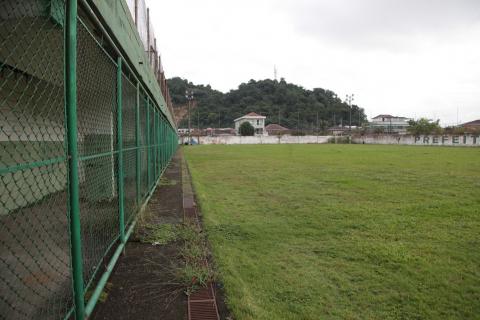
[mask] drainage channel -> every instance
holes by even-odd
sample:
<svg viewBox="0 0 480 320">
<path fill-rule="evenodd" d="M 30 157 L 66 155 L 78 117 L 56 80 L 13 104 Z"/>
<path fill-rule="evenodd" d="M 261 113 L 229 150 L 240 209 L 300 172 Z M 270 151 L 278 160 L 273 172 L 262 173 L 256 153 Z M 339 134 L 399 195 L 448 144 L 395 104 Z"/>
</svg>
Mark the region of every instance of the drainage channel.
<svg viewBox="0 0 480 320">
<path fill-rule="evenodd" d="M 214 283 L 209 283 L 207 286 L 202 288 L 188 296 L 188 320 L 219 320 L 220 318 L 217 305 L 214 287 Z M 183 198 L 184 220 L 187 221 L 195 221 L 196 224 L 200 226 L 200 223 L 192 185 L 190 175 L 184 158 L 182 156 L 182 186 Z M 205 262 L 208 267 L 208 263 L 206 260 Z"/>
<path fill-rule="evenodd" d="M 219 320 L 219 315 L 212 283 L 210 283 L 207 287 L 203 288 L 192 294 L 188 298 L 188 320 Z"/>
</svg>

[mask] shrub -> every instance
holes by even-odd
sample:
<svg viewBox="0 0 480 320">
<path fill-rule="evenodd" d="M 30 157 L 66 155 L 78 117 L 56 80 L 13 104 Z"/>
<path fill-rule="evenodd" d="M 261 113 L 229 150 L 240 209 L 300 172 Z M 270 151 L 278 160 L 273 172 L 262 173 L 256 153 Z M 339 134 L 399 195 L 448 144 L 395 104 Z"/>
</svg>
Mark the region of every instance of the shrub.
<svg viewBox="0 0 480 320">
<path fill-rule="evenodd" d="M 439 124 L 439 120 L 435 121 L 430 120 L 425 118 L 421 118 L 421 119 L 414 121 L 416 120 L 410 120 L 409 122 L 409 126 L 407 129 L 408 132 L 414 135 L 427 134 L 440 134 L 442 133 L 442 129 Z"/>
<path fill-rule="evenodd" d="M 239 128 L 239 132 L 241 136 L 253 136 L 255 131 L 254 127 L 252 126 L 250 122 L 246 121 L 241 124 Z"/>
<path fill-rule="evenodd" d="M 327 141 L 327 143 L 334 144 L 348 144 L 350 143 L 349 138 L 348 136 L 333 136 L 335 137 L 330 137 Z"/>
</svg>

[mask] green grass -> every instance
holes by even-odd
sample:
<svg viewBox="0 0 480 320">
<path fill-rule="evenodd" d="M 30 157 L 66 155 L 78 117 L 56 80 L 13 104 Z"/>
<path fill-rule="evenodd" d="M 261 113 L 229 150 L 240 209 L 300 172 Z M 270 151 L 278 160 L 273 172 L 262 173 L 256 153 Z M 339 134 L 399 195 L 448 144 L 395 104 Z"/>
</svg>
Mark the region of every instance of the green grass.
<svg viewBox="0 0 480 320">
<path fill-rule="evenodd" d="M 480 148 L 466 148 L 348 145 L 263 145 L 259 146 L 197 146 L 184 148 L 191 171 L 218 269 L 226 290 L 228 303 L 237 319 L 480 319 Z"/>
<path fill-rule="evenodd" d="M 172 263 L 162 271 L 174 275 L 169 285 L 177 285 L 184 289 L 184 292 L 188 295 L 207 285 L 210 282 L 215 281 L 215 276 L 214 269 L 210 268 L 205 264 L 208 254 L 207 240 L 205 235 L 196 223 L 187 220 L 184 224 L 154 223 L 148 223 L 147 220 L 150 219 L 151 212 L 144 212 L 137 223 L 137 233 L 140 241 L 154 245 L 165 245 L 177 241 L 179 246 L 178 255 L 183 264 Z"/>
<path fill-rule="evenodd" d="M 139 227 L 140 242 L 149 243 L 155 245 L 165 245 L 178 239 L 178 227 L 173 224 L 166 223 L 164 224 L 144 224 Z"/>
</svg>

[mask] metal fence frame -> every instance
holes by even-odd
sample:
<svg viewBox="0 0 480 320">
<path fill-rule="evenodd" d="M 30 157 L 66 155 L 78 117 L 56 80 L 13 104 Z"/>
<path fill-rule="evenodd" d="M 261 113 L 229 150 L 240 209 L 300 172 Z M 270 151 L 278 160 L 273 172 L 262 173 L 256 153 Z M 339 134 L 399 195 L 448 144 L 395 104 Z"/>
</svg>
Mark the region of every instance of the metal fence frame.
<svg viewBox="0 0 480 320">
<path fill-rule="evenodd" d="M 70 244 L 70 260 L 73 302 L 68 313 L 63 316 L 68 319 L 73 316 L 77 319 L 84 319 L 91 314 L 118 259 L 124 249 L 125 245 L 135 226 L 135 216 L 147 202 L 177 148 L 178 140 L 176 129 L 163 112 L 146 87 L 136 74 L 135 68 L 122 53 L 109 35 L 85 0 L 80 0 L 87 18 L 97 23 L 110 48 L 114 50 L 115 60 L 110 61 L 116 68 L 115 91 L 116 109 L 115 138 L 116 144 L 108 152 L 86 155 L 80 150 L 78 141 L 80 124 L 78 113 L 78 58 L 78 31 L 83 23 L 78 13 L 78 0 L 64 0 L 64 35 L 64 110 L 65 114 L 64 133 L 65 155 L 58 159 L 43 159 L 37 162 L 23 163 L 3 167 L 0 162 L 0 184 L 4 183 L 2 175 L 6 173 L 13 173 L 32 168 L 50 165 L 52 161 L 65 162 L 67 167 L 66 188 L 68 205 L 66 215 L 68 219 Z M 95 261 L 95 270 L 86 272 L 83 252 L 86 248 L 82 236 L 82 230 L 80 190 L 80 163 L 107 156 L 112 156 L 112 181 L 111 187 L 119 202 L 113 208 L 118 208 L 118 226 L 115 238 L 109 243 L 105 243 L 104 255 Z M 125 85 L 135 90 L 134 146 L 124 146 L 125 135 L 124 131 Z M 135 203 L 126 207 L 125 180 L 125 157 L 126 153 L 134 154 L 135 164 L 134 173 Z M 108 260 L 106 267 L 100 266 Z M 5 67 L 0 60 L 0 68 Z M 146 117 L 142 119 L 142 111 Z"/>
</svg>

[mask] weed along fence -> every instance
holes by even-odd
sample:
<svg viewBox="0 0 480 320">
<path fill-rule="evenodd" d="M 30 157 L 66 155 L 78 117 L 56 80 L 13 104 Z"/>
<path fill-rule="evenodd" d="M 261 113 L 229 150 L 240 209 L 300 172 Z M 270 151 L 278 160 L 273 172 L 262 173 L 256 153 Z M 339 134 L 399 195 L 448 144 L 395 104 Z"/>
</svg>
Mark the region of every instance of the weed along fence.
<svg viewBox="0 0 480 320">
<path fill-rule="evenodd" d="M 83 319 L 90 315 L 114 266 L 135 224 L 135 217 L 152 192 L 176 149 L 178 139 L 175 127 L 155 69 L 151 68 L 125 1 L 114 1 L 106 5 L 104 1 L 49 0 L 7 1 L 0 2 L 0 301 L 0 319 Z"/>
</svg>

